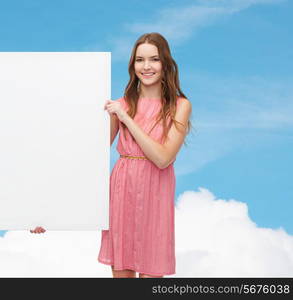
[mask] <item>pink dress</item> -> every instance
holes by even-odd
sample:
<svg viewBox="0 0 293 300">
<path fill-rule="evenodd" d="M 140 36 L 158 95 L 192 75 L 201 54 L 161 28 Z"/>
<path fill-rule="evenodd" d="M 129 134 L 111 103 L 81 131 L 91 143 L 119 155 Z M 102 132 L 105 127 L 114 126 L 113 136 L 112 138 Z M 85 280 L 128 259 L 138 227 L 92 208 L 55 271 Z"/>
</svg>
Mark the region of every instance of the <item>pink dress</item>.
<svg viewBox="0 0 293 300">
<path fill-rule="evenodd" d="M 175 192 L 175 179 L 173 163 L 166 168 L 160 169 L 150 160 L 119 158 L 112 169 L 110 180 L 110 208 L 109 215 L 110 221 L 109 230 L 102 230 L 101 243 L 98 259 L 101 263 L 114 266 L 115 270 L 131 269 L 137 272 L 157 276 L 175 274 L 175 230 L 174 226 Z M 151 129 L 157 113 L 160 111 L 161 105 L 160 99 L 139 98 L 138 107 L 134 121 L 147 133 Z M 119 122 L 120 133 L 117 148 L 118 152 L 123 155 L 145 156 L 140 147 L 135 141 L 126 127 L 127 141 L 121 129 L 121 122 Z M 159 122 L 149 135 L 161 144 L 161 135 L 163 127 Z M 118 100 L 124 109 L 128 107 L 123 97 Z M 177 103 L 183 98 L 178 98 Z"/>
</svg>

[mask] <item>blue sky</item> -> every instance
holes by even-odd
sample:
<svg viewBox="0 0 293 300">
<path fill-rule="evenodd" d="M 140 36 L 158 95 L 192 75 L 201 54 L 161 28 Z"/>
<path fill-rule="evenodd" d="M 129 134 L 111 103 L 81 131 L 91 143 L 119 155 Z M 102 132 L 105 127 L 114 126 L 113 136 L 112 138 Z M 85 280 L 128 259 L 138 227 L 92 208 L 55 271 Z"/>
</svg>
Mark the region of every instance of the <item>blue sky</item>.
<svg viewBox="0 0 293 300">
<path fill-rule="evenodd" d="M 34 0 L 20 1 L 13 0 L 0 3 L 0 51 L 112 51 L 112 100 L 121 97 L 128 79 L 127 65 L 131 48 L 136 39 L 145 32 L 158 31 L 168 39 L 174 57 L 179 67 L 182 89 L 193 105 L 193 124 L 196 130 L 187 140 L 188 147 L 183 146 L 175 164 L 177 179 L 176 196 L 187 190 L 197 190 L 201 186 L 213 192 L 217 198 L 232 199 L 247 203 L 250 217 L 260 227 L 281 228 L 293 235 L 293 191 L 291 182 L 293 162 L 292 154 L 293 142 L 293 86 L 292 82 L 293 58 L 293 39 L 289 32 L 292 27 L 293 3 L 288 0 L 224 0 L 138 1 L 134 0 L 122 1 L 72 1 L 66 0 L 38 1 Z M 117 155 L 114 142 L 112 149 L 112 168 Z"/>
</svg>

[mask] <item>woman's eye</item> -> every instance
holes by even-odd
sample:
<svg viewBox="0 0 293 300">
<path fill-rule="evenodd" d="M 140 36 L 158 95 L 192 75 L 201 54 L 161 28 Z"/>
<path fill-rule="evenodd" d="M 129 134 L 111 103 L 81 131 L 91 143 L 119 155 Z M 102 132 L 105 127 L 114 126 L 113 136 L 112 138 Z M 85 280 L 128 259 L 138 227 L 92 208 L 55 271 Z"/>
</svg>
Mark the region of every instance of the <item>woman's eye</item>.
<svg viewBox="0 0 293 300">
<path fill-rule="evenodd" d="M 137 62 L 141 62 L 143 60 L 141 58 L 137 58 L 135 61 Z M 158 58 L 153 58 L 152 61 L 160 61 L 160 59 Z"/>
</svg>

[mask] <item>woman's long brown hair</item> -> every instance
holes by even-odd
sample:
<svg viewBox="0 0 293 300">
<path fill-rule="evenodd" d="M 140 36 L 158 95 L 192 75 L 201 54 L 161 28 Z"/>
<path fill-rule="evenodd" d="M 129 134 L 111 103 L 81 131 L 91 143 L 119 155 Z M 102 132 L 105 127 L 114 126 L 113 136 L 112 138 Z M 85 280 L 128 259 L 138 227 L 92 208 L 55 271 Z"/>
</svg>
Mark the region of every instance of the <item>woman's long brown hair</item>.
<svg viewBox="0 0 293 300">
<path fill-rule="evenodd" d="M 168 132 L 174 122 L 178 130 L 177 123 L 181 124 L 186 131 L 185 125 L 175 119 L 177 98 L 180 97 L 186 98 L 186 97 L 180 88 L 178 70 L 177 64 L 172 57 L 168 43 L 164 37 L 158 33 L 147 33 L 139 37 L 134 46 L 131 55 L 129 63 L 128 70 L 130 77 L 129 81 L 125 89 L 124 98 L 129 108 L 127 112 L 132 119 L 136 114 L 139 96 L 139 80 L 135 73 L 134 67 L 136 52 L 139 45 L 145 43 L 149 43 L 155 45 L 158 49 L 159 57 L 161 61 L 162 65 L 161 97 L 162 106 L 155 123 L 149 132 L 150 133 L 156 125 L 156 124 L 162 120 L 163 126 L 163 140 L 167 138 Z M 188 134 L 192 126 L 190 120 L 188 120 L 187 129 Z M 127 126 L 123 123 L 122 123 L 123 131 Z M 168 116 L 170 119 L 169 123 L 167 127 L 167 123 Z"/>
</svg>

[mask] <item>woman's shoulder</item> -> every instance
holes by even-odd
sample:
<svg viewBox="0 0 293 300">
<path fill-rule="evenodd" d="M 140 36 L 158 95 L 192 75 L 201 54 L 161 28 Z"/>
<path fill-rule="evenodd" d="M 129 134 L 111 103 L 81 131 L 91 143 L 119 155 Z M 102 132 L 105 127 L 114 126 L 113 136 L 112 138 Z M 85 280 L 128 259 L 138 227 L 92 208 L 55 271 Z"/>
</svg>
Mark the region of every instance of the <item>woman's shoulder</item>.
<svg viewBox="0 0 293 300">
<path fill-rule="evenodd" d="M 189 99 L 182 97 L 178 97 L 177 102 L 176 113 L 180 114 L 189 115 L 191 114 L 192 110 L 192 106 L 190 101 L 189 100 Z"/>
<path fill-rule="evenodd" d="M 178 105 L 182 105 L 182 104 L 187 106 L 191 106 L 191 102 L 187 98 L 179 96 L 177 99 L 177 107 Z"/>
</svg>

